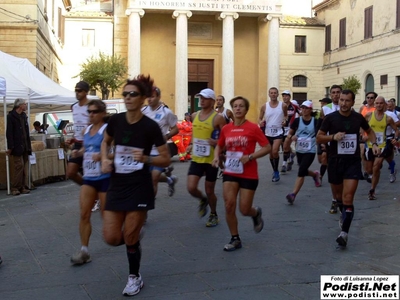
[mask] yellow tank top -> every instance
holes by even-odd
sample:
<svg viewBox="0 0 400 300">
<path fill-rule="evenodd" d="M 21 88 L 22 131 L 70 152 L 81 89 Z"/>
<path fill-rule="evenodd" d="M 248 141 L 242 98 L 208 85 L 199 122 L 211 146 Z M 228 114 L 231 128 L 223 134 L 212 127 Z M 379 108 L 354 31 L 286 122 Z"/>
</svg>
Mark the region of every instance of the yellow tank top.
<svg viewBox="0 0 400 300">
<path fill-rule="evenodd" d="M 192 143 L 193 143 L 192 156 L 192 161 L 199 163 L 209 163 L 211 164 L 214 157 L 214 147 L 208 144 L 207 140 L 211 137 L 214 130 L 213 121 L 218 112 L 214 111 L 208 116 L 209 117 L 202 122 L 199 118 L 200 112 L 197 113 L 193 121 L 192 126 L 192 134 L 193 138 Z"/>
<path fill-rule="evenodd" d="M 375 116 L 375 112 L 372 112 L 370 121 L 369 122 L 370 127 L 373 129 L 376 135 L 376 141 L 378 145 L 378 147 L 382 149 L 385 148 L 386 144 L 386 134 L 387 119 L 387 115 L 384 113 L 382 120 L 378 121 Z M 369 140 L 368 143 L 368 147 L 372 149 L 372 144 Z"/>
</svg>

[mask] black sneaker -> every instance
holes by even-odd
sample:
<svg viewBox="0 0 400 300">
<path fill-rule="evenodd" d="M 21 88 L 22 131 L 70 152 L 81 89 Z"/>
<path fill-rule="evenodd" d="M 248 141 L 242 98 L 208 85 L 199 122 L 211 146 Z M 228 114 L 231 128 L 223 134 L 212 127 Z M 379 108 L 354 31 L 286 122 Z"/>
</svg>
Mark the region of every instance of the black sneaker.
<svg viewBox="0 0 400 300">
<path fill-rule="evenodd" d="M 332 201 L 331 207 L 329 211 L 330 214 L 336 214 L 338 210 L 337 203 L 336 201 Z"/>
<path fill-rule="evenodd" d="M 207 213 L 208 199 L 206 198 L 202 198 L 200 201 L 198 209 L 198 213 L 200 218 L 204 217 Z"/>
<path fill-rule="evenodd" d="M 255 217 L 252 217 L 253 222 L 254 226 L 254 231 L 257 233 L 261 232 L 263 228 L 264 224 L 262 217 L 262 211 L 260 207 L 255 207 L 258 213 L 257 214 Z"/>
<path fill-rule="evenodd" d="M 337 238 L 336 241 L 340 247 L 346 247 L 347 245 L 348 237 L 347 233 L 346 233 L 342 231 Z"/>
</svg>

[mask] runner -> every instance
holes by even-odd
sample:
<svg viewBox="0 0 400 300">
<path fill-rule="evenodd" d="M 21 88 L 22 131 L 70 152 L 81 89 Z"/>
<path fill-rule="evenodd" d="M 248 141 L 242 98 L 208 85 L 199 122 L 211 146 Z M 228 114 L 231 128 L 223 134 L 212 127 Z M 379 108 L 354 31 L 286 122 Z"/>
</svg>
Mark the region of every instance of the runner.
<svg viewBox="0 0 400 300">
<path fill-rule="evenodd" d="M 71 154 L 71 158 L 83 157 L 83 183 L 80 190 L 80 220 L 79 229 L 81 241 L 81 250 L 71 257 L 71 262 L 76 265 L 80 265 L 92 261 L 88 249 L 92 228 L 90 220 L 91 216 L 91 210 L 96 200 L 99 199 L 101 204 L 101 210 L 104 209 L 106 194 L 109 185 L 110 173 L 101 173 L 100 154 L 100 149 L 104 131 L 107 125 L 104 121 L 106 114 L 106 106 L 104 102 L 100 100 L 91 100 L 88 104 L 88 112 L 91 125 L 86 128 L 83 137 L 83 147 L 78 150 L 73 150 Z"/>
<path fill-rule="evenodd" d="M 270 155 L 270 161 L 273 171 L 272 182 L 276 182 L 280 180 L 280 175 L 278 170 L 279 164 L 279 149 L 282 143 L 283 135 L 283 127 L 288 120 L 287 115 L 287 104 L 278 101 L 279 90 L 273 86 L 269 90 L 270 101 L 266 103 L 261 107 L 259 117 L 259 124 L 261 128 L 265 128 L 265 134 L 267 137 L 272 148 Z"/>
<path fill-rule="evenodd" d="M 291 148 L 291 144 L 286 144 L 287 146 L 285 147 L 285 141 L 289 131 L 291 125 L 295 119 L 296 115 L 300 114 L 299 106 L 291 102 L 291 95 L 289 89 L 282 92 L 283 103 L 287 104 L 287 115 L 288 117 L 286 122 L 284 125 L 284 130 L 282 143 L 283 153 L 283 163 L 281 169 L 281 174 L 285 174 L 287 171 L 291 171 L 294 162 L 294 158 L 295 154 Z"/>
<path fill-rule="evenodd" d="M 234 120 L 234 116 L 231 110 L 228 109 L 224 107 L 225 100 L 224 96 L 220 95 L 219 94 L 216 98 L 216 105 L 215 110 L 225 118 L 226 124 L 227 124 Z"/>
<path fill-rule="evenodd" d="M 392 118 L 385 113 L 385 100 L 382 96 L 378 96 L 375 100 L 374 104 L 375 108 L 373 112 L 369 112 L 364 116 L 370 126 L 374 131 L 376 135 L 376 143 L 380 150 L 378 154 L 374 154 L 372 147 L 373 147 L 371 142 L 366 143 L 368 147 L 365 154 L 366 158 L 366 170 L 368 174 L 372 174 L 371 187 L 368 194 L 368 200 L 376 200 L 375 191 L 379 181 L 383 160 L 391 155 L 391 149 L 386 147 L 386 129 L 389 125 L 395 132 L 395 139 L 398 139 L 399 133 L 397 127 L 394 122 Z"/>
<path fill-rule="evenodd" d="M 177 117 L 173 114 L 171 110 L 164 105 L 161 101 L 161 90 L 157 87 L 153 87 L 152 95 L 147 99 L 149 104 L 142 108 L 142 113 L 153 120 L 158 123 L 163 134 L 167 140 L 174 136 L 178 133 L 177 122 Z M 155 166 L 151 166 L 150 169 L 152 173 L 153 184 L 154 188 L 155 196 L 156 197 L 158 189 L 158 182 L 167 182 L 168 186 L 168 196 L 173 196 L 175 189 L 175 185 L 178 180 L 178 178 L 174 175 L 167 177 L 164 172 L 164 168 L 162 168 Z M 158 154 L 156 147 L 153 147 L 151 154 L 153 156 L 157 156 Z"/>
<path fill-rule="evenodd" d="M 202 110 L 192 114 L 192 142 L 193 144 L 192 159 L 188 172 L 187 189 L 189 193 L 200 201 L 199 206 L 199 216 L 204 217 L 207 213 L 207 206 L 209 205 L 211 211 L 206 226 L 209 227 L 214 227 L 218 225 L 219 221 L 216 210 L 217 198 L 215 194 L 215 184 L 217 177 L 218 168 L 212 167 L 212 162 L 214 155 L 214 147 L 216 146 L 220 131 L 225 124 L 225 119 L 214 110 L 215 94 L 212 89 L 207 88 L 202 90 L 198 95 L 200 98 L 199 104 Z M 205 195 L 198 188 L 200 178 L 205 175 Z"/>
<path fill-rule="evenodd" d="M 337 201 L 337 205 L 340 209 L 341 213 L 340 219 L 341 231 L 336 241 L 340 247 L 346 247 L 348 239 L 348 234 L 354 214 L 354 195 L 358 185 L 358 181 L 362 178 L 360 150 L 358 140 L 360 129 L 363 129 L 368 135 L 369 141 L 372 141 L 374 154 L 379 154 L 379 149 L 376 143 L 376 135 L 362 115 L 352 110 L 355 102 L 355 94 L 349 90 L 342 90 L 339 102 L 340 106 L 339 111 L 334 112 L 326 116 L 317 135 L 317 143 L 325 144 L 330 143 L 328 155 L 328 178 L 334 197 Z"/>
<path fill-rule="evenodd" d="M 223 192 L 225 203 L 226 215 L 226 219 L 231 235 L 231 241 L 223 247 L 225 251 L 233 251 L 242 247 L 241 241 L 238 231 L 238 221 L 236 215 L 237 198 L 239 194 L 239 209 L 243 215 L 252 217 L 255 232 L 259 233 L 263 228 L 264 223 L 262 217 L 262 211 L 260 207 L 253 207 L 253 200 L 256 189 L 258 185 L 258 171 L 256 159 L 265 156 L 270 152 L 271 148 L 267 139 L 259 129 L 257 124 L 252 123 L 246 119 L 246 115 L 249 109 L 249 101 L 245 98 L 239 96 L 231 99 L 230 104 L 234 112 L 234 122 L 223 127 L 220 138 L 214 153 L 213 167 L 217 167 L 219 164 L 220 154 L 222 149 L 226 149 L 226 160 L 223 178 Z M 262 147 L 254 153 L 257 142 Z"/>
<path fill-rule="evenodd" d="M 123 295 L 132 296 L 139 293 L 144 284 L 140 273 L 141 249 L 139 236 L 147 215 L 148 210 L 154 209 L 155 200 L 150 165 L 154 165 L 158 167 L 167 167 L 170 163 L 170 157 L 165 139 L 158 124 L 142 114 L 141 109 L 145 101 L 152 94 L 153 80 L 148 76 L 140 75 L 132 80 L 128 80 L 123 89 L 123 96 L 127 111 L 111 116 L 101 145 L 102 171 L 106 173 L 111 172 L 110 185 L 106 198 L 106 203 L 103 215 L 103 233 L 106 243 L 115 246 L 126 244 L 126 248 L 129 266 L 129 273 L 127 285 L 123 291 Z M 108 155 L 113 142 L 115 146 L 114 161 L 109 160 Z M 159 154 L 153 157 L 149 155 L 154 144 Z"/>
<path fill-rule="evenodd" d="M 305 176 L 310 176 L 313 178 L 316 187 L 321 187 L 320 175 L 318 171 L 310 171 L 309 169 L 315 157 L 316 151 L 316 128 L 317 122 L 314 117 L 312 101 L 306 100 L 301 104 L 302 116 L 295 119 L 291 126 L 285 142 L 285 147 L 290 147 L 291 141 L 296 141 L 296 153 L 299 164 L 299 169 L 295 184 L 292 192 L 286 196 L 287 201 L 292 205 L 304 182 Z"/>
</svg>

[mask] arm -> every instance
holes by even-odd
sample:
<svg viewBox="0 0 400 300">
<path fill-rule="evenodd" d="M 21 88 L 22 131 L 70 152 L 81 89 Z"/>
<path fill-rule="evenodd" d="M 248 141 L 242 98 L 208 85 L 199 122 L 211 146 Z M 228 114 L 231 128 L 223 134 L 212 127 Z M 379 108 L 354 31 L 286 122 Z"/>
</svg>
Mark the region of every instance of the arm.
<svg viewBox="0 0 400 300">
<path fill-rule="evenodd" d="M 260 109 L 260 111 L 258 120 L 258 124 L 261 126 L 264 124 L 261 124 L 265 121 L 264 118 L 265 114 L 266 104 L 264 104 Z"/>
<path fill-rule="evenodd" d="M 139 150 L 137 153 L 134 149 L 134 159 L 141 162 L 153 165 L 159 167 L 168 167 L 170 164 L 170 156 L 169 151 L 167 147 L 167 143 L 157 147 L 157 149 L 159 153 L 157 156 L 151 156 L 143 155 L 143 151 Z"/>
<path fill-rule="evenodd" d="M 213 125 L 215 130 L 217 130 L 221 131 L 223 126 L 225 126 L 226 125 L 225 118 L 222 116 L 218 114 L 217 114 L 214 119 L 213 121 L 214 121 Z M 209 137 L 208 142 L 210 145 L 215 147 L 217 145 L 218 139 L 214 139 L 210 138 Z"/>
<path fill-rule="evenodd" d="M 167 140 L 176 135 L 177 133 L 178 135 L 179 130 L 176 124 L 175 126 L 174 126 L 170 128 L 170 132 L 167 134 L 166 134 L 165 138 L 166 136 L 166 140 Z"/>
<path fill-rule="evenodd" d="M 252 154 L 248 155 L 245 155 L 239 160 L 244 164 L 252 160 L 255 160 L 264 156 L 270 153 L 271 151 L 271 146 L 268 142 L 268 144 L 262 147 L 257 151 Z"/>
<path fill-rule="evenodd" d="M 369 127 L 368 130 L 365 130 L 368 136 L 368 140 L 372 143 L 372 150 L 374 155 L 379 155 L 380 151 L 380 149 L 377 144 L 376 141 L 376 135 L 374 131 L 373 131 L 371 127 Z"/>
<path fill-rule="evenodd" d="M 234 122 L 234 116 L 232 111 L 228 109 L 227 110 L 227 115 L 229 119 L 233 122 Z"/>
<path fill-rule="evenodd" d="M 284 103 L 282 103 L 282 108 L 284 115 L 284 119 L 282 123 L 283 127 L 285 125 L 288 120 L 287 109 L 288 111 L 288 106 Z"/>
<path fill-rule="evenodd" d="M 109 136 L 105 130 L 103 140 L 101 144 L 101 163 L 102 161 L 101 168 L 103 173 L 110 173 L 112 170 L 112 161 L 108 158 L 108 154 L 112 143 L 113 141 L 113 137 Z"/>
<path fill-rule="evenodd" d="M 397 127 L 394 121 L 391 117 L 388 116 L 387 121 L 388 125 L 390 125 L 395 132 L 395 139 L 398 139 L 399 137 L 399 132 Z"/>
<path fill-rule="evenodd" d="M 295 133 L 295 130 L 291 128 L 290 129 L 284 142 L 284 146 L 283 147 L 284 151 L 288 152 L 290 150 L 290 146 L 292 142 L 292 138 Z"/>
</svg>

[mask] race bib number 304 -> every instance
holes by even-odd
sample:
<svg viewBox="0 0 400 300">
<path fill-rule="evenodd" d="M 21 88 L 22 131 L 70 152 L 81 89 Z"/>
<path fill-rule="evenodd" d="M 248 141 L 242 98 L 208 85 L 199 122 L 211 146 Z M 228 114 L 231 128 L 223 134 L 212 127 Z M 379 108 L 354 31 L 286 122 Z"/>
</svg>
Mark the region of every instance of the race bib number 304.
<svg viewBox="0 0 400 300">
<path fill-rule="evenodd" d="M 345 134 L 344 138 L 341 140 L 337 142 L 337 153 L 340 154 L 350 155 L 355 153 L 357 148 L 357 135 L 355 134 Z"/>
<path fill-rule="evenodd" d="M 117 145 L 115 149 L 115 160 L 114 158 L 115 172 L 118 173 L 125 174 L 134 172 L 143 169 L 144 164 L 140 162 L 134 160 L 133 155 L 133 150 L 135 149 L 144 150 L 138 148 L 126 146 Z"/>
</svg>

